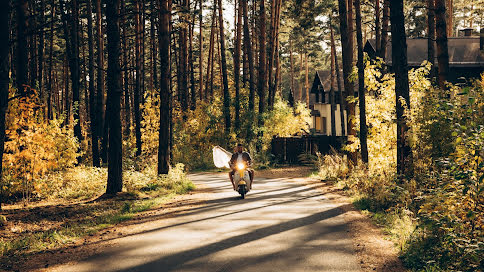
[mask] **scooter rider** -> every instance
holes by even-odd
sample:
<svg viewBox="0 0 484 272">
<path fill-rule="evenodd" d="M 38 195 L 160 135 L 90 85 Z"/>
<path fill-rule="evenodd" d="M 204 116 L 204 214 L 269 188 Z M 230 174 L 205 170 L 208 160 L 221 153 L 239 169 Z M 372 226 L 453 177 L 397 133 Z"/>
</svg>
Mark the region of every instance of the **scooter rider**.
<svg viewBox="0 0 484 272">
<path fill-rule="evenodd" d="M 249 153 L 244 151 L 242 144 L 239 143 L 236 148 L 235 152 L 232 156 L 229 162 L 230 168 L 232 169 L 229 173 L 229 177 L 233 186 L 234 190 L 236 190 L 235 185 L 233 178 L 233 176 L 235 172 L 236 171 L 235 166 L 237 163 L 242 162 L 246 163 L 246 164 L 248 168 L 251 164 L 252 160 Z M 250 178 L 249 190 L 251 190 L 251 188 L 254 176 L 254 170 L 249 168 L 246 170 L 248 170 Z"/>
</svg>

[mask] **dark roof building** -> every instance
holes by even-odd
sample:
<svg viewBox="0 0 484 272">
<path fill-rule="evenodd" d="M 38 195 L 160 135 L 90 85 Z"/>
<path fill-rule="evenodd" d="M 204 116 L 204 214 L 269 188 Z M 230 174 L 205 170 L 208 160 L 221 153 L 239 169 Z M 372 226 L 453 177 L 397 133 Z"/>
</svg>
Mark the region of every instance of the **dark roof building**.
<svg viewBox="0 0 484 272">
<path fill-rule="evenodd" d="M 483 37 L 469 36 L 462 37 L 454 37 L 448 38 L 449 64 L 449 82 L 457 82 L 460 77 L 473 78 L 478 77 L 484 70 L 484 53 L 482 46 Z M 427 59 L 428 43 L 428 38 L 407 38 L 407 56 L 409 68 L 415 68 L 420 66 Z M 373 59 L 376 55 L 376 48 L 374 39 L 369 39 L 365 45 L 364 50 Z M 385 63 L 391 67 L 392 65 L 392 49 L 391 42 L 388 42 L 386 50 L 386 55 L 384 59 Z M 436 57 L 434 63 L 438 63 Z"/>
</svg>

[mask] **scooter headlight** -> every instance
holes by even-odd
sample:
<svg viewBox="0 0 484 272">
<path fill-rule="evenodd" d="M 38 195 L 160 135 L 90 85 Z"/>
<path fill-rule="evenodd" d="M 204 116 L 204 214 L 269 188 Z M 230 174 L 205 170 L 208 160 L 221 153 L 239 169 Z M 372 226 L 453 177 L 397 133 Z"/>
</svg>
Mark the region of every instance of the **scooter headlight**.
<svg viewBox="0 0 484 272">
<path fill-rule="evenodd" d="M 236 166 L 238 170 L 241 170 L 245 168 L 245 167 L 244 163 L 237 163 L 237 166 Z"/>
</svg>

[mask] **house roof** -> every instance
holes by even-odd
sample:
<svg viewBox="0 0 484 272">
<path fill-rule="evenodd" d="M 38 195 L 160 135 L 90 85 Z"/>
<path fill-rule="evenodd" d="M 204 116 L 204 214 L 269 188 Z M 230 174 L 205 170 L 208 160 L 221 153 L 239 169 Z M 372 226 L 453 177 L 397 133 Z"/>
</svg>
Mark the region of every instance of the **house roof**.
<svg viewBox="0 0 484 272">
<path fill-rule="evenodd" d="M 480 51 L 480 37 L 469 36 L 471 37 L 452 37 L 448 38 L 449 64 L 450 67 L 484 67 L 484 55 Z M 407 38 L 407 52 L 408 66 L 413 67 L 420 66 L 424 60 L 427 60 L 428 42 L 428 38 Z M 375 39 L 369 39 L 365 45 L 365 51 L 370 55 L 375 54 L 376 50 Z M 385 60 L 387 65 L 392 66 L 392 50 L 391 41 L 387 45 Z"/>
<path fill-rule="evenodd" d="M 318 85 L 322 85 L 322 89 L 319 92 L 329 92 L 331 88 L 331 78 L 330 71 L 326 70 L 317 70 L 315 76 L 310 92 L 311 93 L 318 93 L 318 89 Z M 337 77 L 335 77 L 335 86 L 337 89 Z M 340 71 L 340 75 L 341 79 L 343 78 L 342 71 Z"/>
</svg>

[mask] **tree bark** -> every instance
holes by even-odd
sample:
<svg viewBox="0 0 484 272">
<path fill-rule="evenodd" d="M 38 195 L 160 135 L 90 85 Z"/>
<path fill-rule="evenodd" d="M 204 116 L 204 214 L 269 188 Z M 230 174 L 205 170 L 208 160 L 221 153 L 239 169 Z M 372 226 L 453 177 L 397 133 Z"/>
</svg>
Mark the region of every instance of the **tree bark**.
<svg viewBox="0 0 484 272">
<path fill-rule="evenodd" d="M 259 56 L 258 79 L 258 84 L 259 106 L 259 114 L 258 123 L 259 127 L 263 127 L 263 114 L 265 110 L 266 103 L 265 99 L 266 85 L 267 87 L 266 64 L 266 22 L 265 5 L 264 1 L 260 1 L 259 8 L 260 8 L 259 13 Z"/>
<path fill-rule="evenodd" d="M 243 3 L 243 8 L 244 26 L 243 24 L 244 32 L 244 45 L 247 49 L 247 57 L 249 73 L 249 95 L 248 108 L 250 112 L 254 112 L 255 101 L 254 103 L 255 95 L 255 79 L 254 64 L 253 47 L 251 43 L 251 36 L 249 32 L 249 25 L 250 23 L 248 17 L 248 3 L 247 5 L 248 0 L 239 0 Z"/>
<path fill-rule="evenodd" d="M 309 87 L 309 73 L 308 54 L 309 53 L 305 52 L 305 86 L 306 105 L 309 107 L 310 100 Z"/>
<path fill-rule="evenodd" d="M 10 18 L 10 0 L 5 1 L 0 1 L 0 210 L 2 210 L 3 194 L 3 177 L 2 173 L 3 165 L 3 158 L 5 138 L 5 132 L 6 114 L 8 107 L 9 85 L 10 80 L 9 73 L 9 68 L 10 24 L 9 20 Z"/>
<path fill-rule="evenodd" d="M 43 88 L 43 73 L 44 51 L 44 39 L 45 17 L 44 15 L 45 11 L 45 0 L 41 0 L 41 4 L 40 21 L 40 26 L 38 30 L 39 36 L 39 41 L 37 57 L 38 57 L 38 73 L 37 71 L 38 79 L 38 86 L 41 99 L 44 101 Z"/>
<path fill-rule="evenodd" d="M 380 58 L 384 59 L 386 54 L 386 49 L 388 40 L 389 24 L 389 20 L 390 8 L 389 10 L 390 4 L 390 0 L 382 0 L 384 1 L 382 22 L 381 39 L 380 51 L 376 53 Z"/>
<path fill-rule="evenodd" d="M 122 175 L 122 133 L 120 115 L 120 101 L 122 93 L 120 85 L 120 75 L 121 71 L 119 62 L 120 48 L 119 14 L 120 0 L 106 0 L 107 37 L 108 61 L 107 78 L 109 111 L 109 140 L 108 171 L 108 176 L 106 194 L 115 194 L 122 191 L 123 182 Z"/>
<path fill-rule="evenodd" d="M 136 69 L 134 95 L 134 105 L 135 129 L 136 151 L 136 156 L 140 156 L 142 152 L 141 127 L 141 111 L 140 109 L 141 93 L 142 74 L 141 67 L 142 64 L 141 57 L 142 59 L 141 36 L 140 0 L 136 0 L 135 7 L 135 41 Z"/>
<path fill-rule="evenodd" d="M 331 25 L 331 49 L 333 52 L 335 64 L 335 68 L 337 83 L 338 90 L 340 97 L 339 95 L 340 100 L 338 101 L 340 104 L 340 109 L 341 131 L 343 137 L 345 134 L 345 113 L 344 115 L 345 109 L 345 104 L 346 102 L 345 97 L 341 83 L 340 72 L 338 58 L 336 52 L 336 48 L 334 36 L 334 32 L 332 24 Z"/>
<path fill-rule="evenodd" d="M 398 1 L 390 1 L 390 12 L 392 43 L 392 64 L 395 74 L 396 107 L 397 123 L 397 173 L 401 181 L 406 176 L 412 176 L 412 152 L 408 141 L 409 133 L 409 127 L 405 115 L 405 108 L 402 102 L 402 98 L 409 109 L 410 105 L 409 87 L 406 38 L 404 21 L 403 4 L 403 0 Z"/>
<path fill-rule="evenodd" d="M 199 3 L 199 55 L 199 98 L 202 102 L 203 99 L 207 99 L 207 97 L 204 93 L 203 68 L 203 60 L 204 56 L 203 43 L 203 0 L 200 0 Z"/>
<path fill-rule="evenodd" d="M 194 64 L 195 60 L 193 56 L 193 39 L 195 23 L 195 16 L 192 16 L 192 20 L 189 27 L 189 56 L 190 78 L 190 87 L 191 91 L 190 100 L 191 98 L 190 105 L 190 109 L 195 111 L 196 107 L 196 101 L 197 93 L 196 95 L 195 76 L 195 71 Z"/>
<path fill-rule="evenodd" d="M 335 79 L 336 75 L 335 61 L 336 55 L 334 51 L 333 50 L 333 46 L 331 46 L 330 55 L 331 60 L 330 63 L 330 88 L 331 120 L 331 136 L 336 136 L 336 110 L 335 87 Z M 334 40 L 332 27 L 331 26 L 331 19 L 330 21 L 330 29 L 331 41 L 333 41 Z"/>
<path fill-rule="evenodd" d="M 230 96 L 228 86 L 227 64 L 226 63 L 225 40 L 224 27 L 223 25 L 222 0 L 218 0 L 219 20 L 220 49 L 221 53 L 222 74 L 223 84 L 223 110 L 225 121 L 225 132 L 226 134 L 230 133 L 231 124 L 230 107 Z"/>
<path fill-rule="evenodd" d="M 359 106 L 360 128 L 360 140 L 361 156 L 363 163 L 368 164 L 368 149 L 367 138 L 368 130 L 366 122 L 366 118 L 365 83 L 365 75 L 364 54 L 363 49 L 362 26 L 361 11 L 360 0 L 354 0 L 354 2 L 356 17 L 357 42 L 358 50 L 358 84 L 359 92 L 358 90 Z"/>
<path fill-rule="evenodd" d="M 446 16 L 446 31 L 447 37 L 452 37 L 453 35 L 453 12 L 454 14 L 453 7 L 453 0 L 443 0 L 446 1 L 442 4 L 445 5 L 446 9 L 445 18 Z M 438 1 L 440 0 L 435 0 Z"/>
<path fill-rule="evenodd" d="M 243 7 L 242 0 L 238 0 L 238 10 L 237 17 L 236 32 L 235 41 L 234 64 L 234 74 L 235 96 L 235 128 L 238 134 L 240 127 L 240 61 L 241 51 L 242 29 L 242 13 Z"/>
<path fill-rule="evenodd" d="M 80 143 L 82 139 L 80 120 L 80 115 L 79 113 L 80 101 L 79 89 L 80 81 L 79 46 L 79 28 L 78 24 L 79 20 L 79 14 L 77 0 L 71 1 L 72 8 L 70 17 L 65 9 L 64 11 L 64 0 L 61 0 L 61 13 L 62 13 L 65 36 L 66 48 L 72 85 L 72 101 L 75 106 L 73 109 L 74 127 L 74 135 Z M 66 104 L 70 104 L 68 96 L 66 97 Z M 69 22 L 71 24 L 70 27 L 66 24 Z M 70 118 L 68 114 L 66 118 Z"/>
<path fill-rule="evenodd" d="M 160 68 L 160 121 L 159 136 L 158 159 L 158 174 L 168 174 L 170 162 L 170 132 L 171 122 L 170 113 L 171 109 L 170 107 L 171 93 L 170 80 L 171 76 L 170 65 L 170 44 L 171 40 L 170 33 L 171 9 L 171 1 L 167 0 L 160 0 L 159 18 L 160 22 L 159 27 Z"/>
<path fill-rule="evenodd" d="M 339 12 L 340 26 L 342 49 L 343 70 L 344 84 L 346 96 L 354 96 L 354 85 L 350 82 L 349 77 L 352 71 L 353 61 L 353 49 L 352 44 L 350 40 L 352 40 L 351 36 L 352 36 L 348 22 L 349 22 L 346 8 L 347 4 L 346 0 L 338 0 Z M 356 133 L 351 120 L 354 118 L 355 112 L 355 104 L 347 102 L 347 124 L 348 144 L 352 143 L 351 137 L 355 137 Z M 348 157 L 349 157 L 348 163 L 352 166 L 357 165 L 357 157 L 355 152 L 350 152 Z"/>
<path fill-rule="evenodd" d="M 381 41 L 381 37 L 380 12 L 380 0 L 375 0 L 375 36 L 376 52 L 380 52 Z"/>
<path fill-rule="evenodd" d="M 125 125 L 124 134 L 128 139 L 131 134 L 131 103 L 129 87 L 130 78 L 129 65 L 129 60 L 127 46 L 127 40 L 126 35 L 128 26 L 125 22 L 125 18 L 126 10 L 124 1 L 121 1 L 121 13 L 124 15 L 120 17 L 120 23 L 123 27 L 122 28 L 122 37 L 123 65 L 124 69 L 123 73 L 124 87 L 124 105 Z M 156 68 L 156 58 L 154 64 L 155 64 L 154 68 Z M 157 85 L 155 83 L 155 88 Z M 156 49 L 156 45 L 154 48 Z"/>
<path fill-rule="evenodd" d="M 17 90 L 20 94 L 25 95 L 25 88 L 28 84 L 28 66 L 29 62 L 28 55 L 27 41 L 29 24 L 28 0 L 20 0 L 16 2 L 17 28 L 17 42 L 16 75 L 17 76 L 16 81 Z"/>
<path fill-rule="evenodd" d="M 271 25 L 269 45 L 270 45 L 269 52 L 270 52 L 268 64 L 268 74 L 269 72 L 268 81 L 269 85 L 268 100 L 268 107 L 272 108 L 275 99 L 275 95 L 277 87 L 277 71 L 274 79 L 274 83 L 273 85 L 272 73 L 273 75 L 274 66 L 276 66 L 276 71 L 279 67 L 273 62 L 277 62 L 278 54 L 279 56 L 278 47 L 279 26 L 280 20 L 280 16 L 281 0 L 275 0 L 271 2 Z"/>
<path fill-rule="evenodd" d="M 446 11 L 445 0 L 435 0 L 436 30 L 437 59 L 438 61 L 438 83 L 441 89 L 446 89 L 446 82 L 448 77 L 449 67 L 448 39 L 447 36 L 446 15 Z"/>
<path fill-rule="evenodd" d="M 54 27 L 55 5 L 55 0 L 52 0 L 51 4 L 50 27 L 50 35 L 49 56 L 49 65 L 48 86 L 47 111 L 47 116 L 49 120 L 53 120 L 53 116 L 52 95 L 54 87 L 53 76 L 53 53 L 54 31 Z"/>
<path fill-rule="evenodd" d="M 188 23 L 189 25 L 188 15 L 189 9 L 188 4 L 188 0 L 182 0 L 182 11 L 180 17 L 182 24 L 180 27 L 179 52 L 180 61 L 179 62 L 179 71 L 177 71 L 177 75 L 180 79 L 179 91 L 181 106 L 182 111 L 184 120 L 187 118 L 186 114 L 188 110 L 188 100 L 189 96 L 188 87 L 188 48 L 187 44 L 188 38 Z"/>
<path fill-rule="evenodd" d="M 290 66 L 290 70 L 291 82 L 289 99 L 289 103 L 291 107 L 293 107 L 295 106 L 294 95 L 294 87 L 295 89 L 294 80 L 294 65 L 293 56 L 292 41 L 290 37 L 289 39 L 289 48 Z"/>
<path fill-rule="evenodd" d="M 213 95 L 213 75 L 214 53 L 214 43 L 215 37 L 216 7 L 216 1 L 218 0 L 214 0 L 213 4 L 211 28 L 209 46 L 209 51 L 207 65 L 207 77 L 205 89 L 206 97 L 210 96 L 210 100 L 212 99 Z M 208 94 L 208 90 L 210 90 L 210 94 Z"/>
<path fill-rule="evenodd" d="M 150 27 L 151 37 L 150 39 L 151 45 L 151 89 L 152 91 L 158 88 L 157 67 L 157 55 L 156 36 L 155 26 L 156 22 L 156 13 L 155 2 L 156 1 L 152 0 L 150 4 L 151 11 L 150 18 Z"/>
<path fill-rule="evenodd" d="M 90 111 L 91 140 L 92 158 L 93 159 L 92 163 L 94 167 L 99 167 L 100 165 L 99 148 L 98 143 L 96 109 L 97 107 L 95 98 L 94 71 L 94 44 L 93 31 L 92 8 L 92 4 L 91 0 L 87 0 L 88 32 L 89 61 L 89 102 L 91 110 Z"/>
<path fill-rule="evenodd" d="M 435 38 L 435 27 L 436 29 L 435 20 L 435 0 L 427 0 L 427 12 L 428 38 L 427 42 L 428 48 L 428 54 L 427 59 L 432 65 L 430 76 L 433 78 L 435 75 L 435 42 L 434 44 Z"/>
<path fill-rule="evenodd" d="M 96 0 L 96 22 L 97 57 L 97 82 L 96 105 L 96 114 L 97 134 L 100 138 L 103 134 L 104 128 L 107 122 L 104 118 L 105 105 L 104 100 L 104 43 L 103 38 L 102 19 L 101 4 L 101 0 Z M 102 136 L 101 158 L 104 164 L 107 162 L 107 139 Z"/>
</svg>

